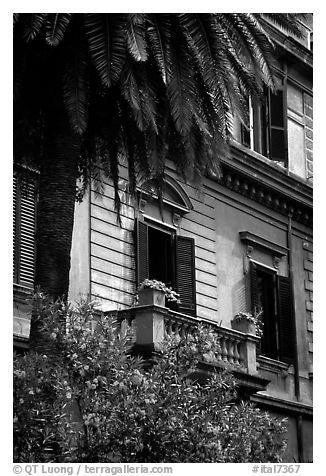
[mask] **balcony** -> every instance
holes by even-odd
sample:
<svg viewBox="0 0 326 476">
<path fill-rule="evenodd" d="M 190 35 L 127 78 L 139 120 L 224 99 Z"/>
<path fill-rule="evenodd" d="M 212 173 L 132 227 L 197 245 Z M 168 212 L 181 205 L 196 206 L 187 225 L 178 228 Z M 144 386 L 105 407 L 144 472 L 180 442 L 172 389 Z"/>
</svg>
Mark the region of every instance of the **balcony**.
<svg viewBox="0 0 326 476">
<path fill-rule="evenodd" d="M 260 338 L 253 334 L 223 327 L 216 322 L 200 319 L 173 311 L 164 306 L 153 304 L 138 305 L 129 309 L 118 311 L 118 320 L 122 330 L 129 326 L 134 325 L 136 333 L 135 350 L 146 358 L 150 357 L 159 347 L 165 335 L 174 336 L 182 340 L 187 334 L 191 333 L 201 324 L 209 326 L 219 339 L 220 347 L 217 357 L 213 362 L 206 358 L 201 361 L 196 375 L 196 379 L 204 381 L 214 369 L 227 369 L 233 373 L 237 380 L 240 393 L 248 395 L 256 392 L 265 390 L 269 381 L 258 374 L 256 349 Z"/>
<path fill-rule="evenodd" d="M 134 323 L 136 334 L 135 351 L 145 357 L 150 357 L 154 351 L 159 350 L 160 344 L 166 335 L 173 336 L 182 340 L 187 334 L 191 333 L 201 324 L 209 326 L 219 341 L 220 347 L 217 357 L 213 362 L 206 358 L 200 362 L 196 378 L 203 382 L 214 369 L 227 369 L 233 373 L 237 380 L 239 388 L 239 392 L 246 395 L 265 390 L 269 381 L 258 374 L 258 366 L 256 350 L 260 339 L 256 335 L 221 326 L 216 322 L 197 318 L 174 311 L 164 306 L 164 300 L 159 303 L 155 302 L 148 304 L 142 304 L 128 309 L 112 312 L 117 318 L 122 330 Z M 14 341 L 16 350 L 27 350 L 29 341 L 31 306 L 32 308 L 32 289 L 14 284 Z M 96 318 L 94 324 L 96 328 Z M 111 310 L 108 314 L 112 314 Z"/>
</svg>

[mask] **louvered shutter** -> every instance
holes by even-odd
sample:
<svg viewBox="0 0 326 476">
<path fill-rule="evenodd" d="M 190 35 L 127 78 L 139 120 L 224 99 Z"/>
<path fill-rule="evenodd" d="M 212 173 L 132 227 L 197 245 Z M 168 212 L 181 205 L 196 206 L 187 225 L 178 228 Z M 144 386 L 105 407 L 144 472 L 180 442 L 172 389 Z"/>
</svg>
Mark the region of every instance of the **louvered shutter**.
<svg viewBox="0 0 326 476">
<path fill-rule="evenodd" d="M 18 205 L 21 202 L 17 198 L 18 193 L 17 192 L 17 178 L 15 175 L 13 178 L 13 278 L 14 282 L 18 282 L 19 270 L 19 251 L 20 221 L 19 219 L 20 213 Z"/>
<path fill-rule="evenodd" d="M 195 279 L 195 248 L 194 239 L 181 236 L 176 236 L 176 277 L 177 291 L 180 295 L 181 304 L 178 307 L 179 312 L 194 316 L 196 313 L 196 302 Z"/>
<path fill-rule="evenodd" d="M 279 344 L 280 360 L 289 363 L 293 363 L 295 355 L 295 339 L 293 318 L 292 305 L 291 286 L 290 279 L 286 277 L 278 276 L 278 306 Z"/>
<path fill-rule="evenodd" d="M 251 301 L 251 310 L 252 314 L 255 314 L 259 307 L 258 297 L 258 293 L 257 272 L 257 268 L 256 264 L 250 261 L 250 266 L 249 270 L 250 274 L 250 281 Z"/>
<path fill-rule="evenodd" d="M 34 280 L 35 244 L 36 205 L 35 188 L 35 184 L 33 180 L 24 179 L 21 185 L 15 176 L 14 179 L 14 266 L 14 281 L 19 284 L 33 288 Z"/>
<path fill-rule="evenodd" d="M 241 123 L 241 143 L 245 146 L 249 148 L 251 147 L 250 134 L 250 126 L 251 128 L 250 119 L 250 104 L 249 99 L 247 99 L 246 104 L 246 125 L 245 125 Z"/>
<path fill-rule="evenodd" d="M 280 89 L 274 94 L 269 90 L 269 129 L 269 159 L 276 161 L 286 161 L 287 159 L 286 123 L 286 117 L 284 105 L 284 91 Z"/>
<path fill-rule="evenodd" d="M 136 220 L 136 257 L 137 263 L 136 261 L 137 277 L 137 286 L 145 279 L 149 278 L 149 272 L 148 249 L 148 228 L 147 224 L 139 220 Z"/>
</svg>

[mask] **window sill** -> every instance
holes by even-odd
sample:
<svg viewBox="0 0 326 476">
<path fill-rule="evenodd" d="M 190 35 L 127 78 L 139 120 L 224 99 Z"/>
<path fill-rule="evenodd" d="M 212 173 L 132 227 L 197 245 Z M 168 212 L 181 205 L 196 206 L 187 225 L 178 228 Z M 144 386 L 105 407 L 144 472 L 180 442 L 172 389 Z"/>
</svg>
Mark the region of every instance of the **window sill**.
<svg viewBox="0 0 326 476">
<path fill-rule="evenodd" d="M 267 165 L 270 167 L 275 169 L 281 173 L 290 177 L 312 188 L 313 186 L 312 182 L 311 182 L 310 178 L 304 178 L 294 173 L 289 171 L 287 167 L 286 168 L 282 162 L 277 162 L 269 159 L 263 155 L 243 145 L 235 139 L 231 139 L 231 146 L 243 153 L 250 156 L 258 161 Z"/>
<path fill-rule="evenodd" d="M 31 287 L 25 286 L 15 283 L 13 285 L 13 292 L 14 300 L 17 301 L 23 302 L 27 299 L 31 298 L 33 294 L 33 288 Z"/>
<path fill-rule="evenodd" d="M 278 374 L 282 374 L 285 376 L 290 373 L 292 373 L 293 366 L 290 364 L 267 357 L 263 355 L 259 355 L 258 357 L 257 355 L 257 364 L 258 370 L 263 370 L 271 372 Z"/>
</svg>

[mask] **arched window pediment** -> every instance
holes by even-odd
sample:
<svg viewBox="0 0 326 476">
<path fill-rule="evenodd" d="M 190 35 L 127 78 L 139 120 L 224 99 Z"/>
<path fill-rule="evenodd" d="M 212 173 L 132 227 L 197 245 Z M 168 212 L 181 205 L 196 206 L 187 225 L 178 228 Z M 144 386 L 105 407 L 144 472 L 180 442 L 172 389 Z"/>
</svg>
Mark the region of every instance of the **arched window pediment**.
<svg viewBox="0 0 326 476">
<path fill-rule="evenodd" d="M 171 208 L 175 211 L 182 215 L 186 214 L 193 209 L 193 206 L 190 199 L 188 195 L 178 181 L 169 175 L 166 175 L 164 180 L 165 186 L 163 192 L 163 204 Z M 153 180 L 146 180 L 138 189 L 141 196 L 143 200 L 146 197 L 156 200 L 158 199 L 158 193 L 154 184 Z"/>
</svg>

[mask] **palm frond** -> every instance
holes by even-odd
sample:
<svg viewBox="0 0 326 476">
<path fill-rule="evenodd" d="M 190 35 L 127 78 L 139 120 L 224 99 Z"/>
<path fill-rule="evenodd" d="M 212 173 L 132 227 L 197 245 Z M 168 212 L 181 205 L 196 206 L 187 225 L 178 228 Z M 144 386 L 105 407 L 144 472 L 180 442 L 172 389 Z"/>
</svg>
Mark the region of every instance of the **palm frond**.
<svg viewBox="0 0 326 476">
<path fill-rule="evenodd" d="M 179 134 L 184 137 L 188 134 L 192 124 L 192 111 L 191 106 L 195 101 L 196 96 L 194 63 L 191 59 L 186 47 L 184 38 L 176 22 L 173 26 L 173 33 L 171 41 L 171 59 L 169 67 L 169 72 L 167 86 L 167 95 L 169 102 L 170 112 L 175 124 L 176 129 Z"/>
<path fill-rule="evenodd" d="M 61 42 L 63 38 L 67 28 L 71 20 L 72 14 L 68 13 L 57 13 L 53 14 L 48 14 L 46 19 L 45 30 L 45 37 L 48 44 L 52 46 L 57 46 Z"/>
<path fill-rule="evenodd" d="M 69 55 L 67 55 L 66 69 L 63 75 L 63 100 L 69 119 L 72 128 L 76 133 L 80 135 L 84 133 L 87 126 L 89 95 L 89 83 L 87 73 L 87 65 L 84 50 L 77 48 L 72 48 Z"/>
<path fill-rule="evenodd" d="M 274 88 L 273 59 L 273 45 L 268 37 L 267 18 L 288 32 L 296 32 L 295 19 L 300 18 L 295 14 L 203 13 L 159 14 L 109 13 L 61 14 L 46 14 L 16 14 L 14 36 L 20 38 L 21 44 L 16 41 L 16 54 L 20 59 L 15 61 L 17 76 L 20 70 L 25 89 L 34 93 L 24 102 L 35 111 L 43 113 L 44 104 L 52 106 L 54 111 L 61 110 L 63 102 L 73 133 L 84 140 L 84 157 L 81 163 L 85 174 L 89 168 L 95 166 L 112 179 L 117 194 L 118 187 L 119 161 L 123 155 L 128 163 L 130 190 L 136 193 L 136 179 L 141 175 L 146 177 L 163 176 L 166 157 L 173 160 L 182 176 L 194 179 L 209 170 L 218 175 L 220 156 L 229 154 L 229 141 L 232 129 L 232 113 L 245 121 L 247 94 L 259 99 L 264 83 Z M 22 58 L 28 59 L 29 74 L 24 77 Z M 59 96 L 57 85 L 62 79 L 63 95 Z M 120 207 L 119 195 L 115 194 L 115 207 Z M 35 39 L 40 41 L 25 45 Z"/>
<path fill-rule="evenodd" d="M 155 94 L 150 85 L 146 70 L 143 64 L 138 63 L 134 63 L 129 59 L 127 59 L 121 78 L 121 86 L 122 94 L 128 103 L 134 117 L 137 126 L 139 130 L 145 133 L 152 129 L 157 135 L 158 131 L 156 121 L 156 117 Z"/>
<path fill-rule="evenodd" d="M 140 95 L 141 94 L 136 75 L 134 69 L 134 65 L 131 60 L 127 59 L 125 65 L 121 78 L 121 87 L 123 96 L 127 101 L 134 116 L 137 126 L 139 130 L 144 131 L 145 127 L 144 120 L 142 112 L 141 100 Z"/>
<path fill-rule="evenodd" d="M 153 130 L 155 134 L 158 134 L 157 121 L 157 107 L 156 105 L 159 99 L 157 95 L 157 90 L 154 91 L 154 82 L 153 80 L 155 76 L 154 72 L 151 68 L 149 63 L 146 63 L 146 65 L 137 63 L 135 66 L 135 69 L 137 74 L 139 86 L 141 105 L 141 110 L 142 108 L 145 123 L 148 130 Z"/>
<path fill-rule="evenodd" d="M 39 33 L 46 20 L 47 14 L 41 13 L 35 13 L 30 14 L 20 14 L 19 21 L 22 21 L 24 24 L 24 29 L 23 36 L 26 41 L 30 41 L 34 40 Z"/>
<path fill-rule="evenodd" d="M 234 75 L 233 83 L 239 83 L 241 89 L 245 94 L 249 94 L 252 96 L 259 97 L 263 89 L 263 84 L 259 77 L 255 76 L 252 71 L 247 68 L 247 65 L 240 60 L 235 51 L 230 48 L 227 51 L 227 57 L 229 61 L 231 71 Z"/>
<path fill-rule="evenodd" d="M 273 51 L 273 47 L 271 42 L 259 22 L 252 14 L 240 13 L 233 14 L 228 14 L 228 19 L 231 25 L 232 25 L 234 37 L 238 38 L 236 41 L 238 45 L 242 44 L 244 49 L 239 49 L 240 57 L 243 62 L 247 63 L 248 67 L 270 87 L 274 89 L 275 88 L 274 77 L 272 70 L 272 66 L 274 62 L 272 53 Z"/>
<path fill-rule="evenodd" d="M 109 87 L 116 83 L 119 78 L 125 62 L 126 56 L 126 43 L 125 32 L 127 17 L 123 14 L 85 14 L 85 25 L 86 35 L 88 39 L 90 53 L 97 71 L 104 86 Z"/>
<path fill-rule="evenodd" d="M 148 56 L 147 51 L 147 47 L 145 35 L 145 14 L 134 14 L 132 13 L 128 15 L 128 20 L 126 28 L 128 49 L 133 58 L 137 61 L 146 61 Z"/>
<path fill-rule="evenodd" d="M 216 78 L 214 71 L 214 61 L 208 29 L 209 26 L 203 22 L 203 15 L 197 14 L 179 14 L 181 28 L 182 27 L 185 32 L 186 38 L 190 49 L 194 56 L 198 66 L 198 68 L 202 75 L 204 82 L 210 89 L 214 89 Z"/>
<path fill-rule="evenodd" d="M 151 48 L 151 52 L 156 62 L 161 73 L 164 84 L 167 84 L 168 66 L 170 62 L 170 54 L 171 24 L 170 16 L 166 14 L 151 14 L 148 18 L 148 23 L 147 34 L 149 43 Z"/>
<path fill-rule="evenodd" d="M 186 32 L 187 37 L 190 48 L 193 53 L 198 69 L 206 88 L 210 93 L 207 98 L 212 104 L 220 119 L 220 134 L 226 138 L 228 129 L 225 118 L 230 109 L 232 101 L 232 86 L 228 87 L 229 79 L 229 65 L 227 57 L 226 39 L 218 27 L 215 16 L 210 14 L 181 14 L 181 23 Z"/>
</svg>

